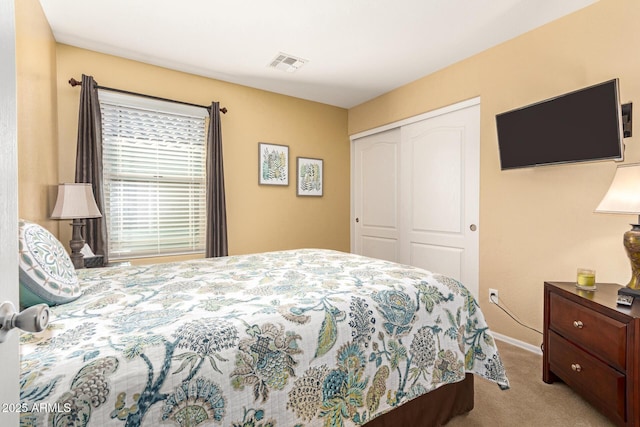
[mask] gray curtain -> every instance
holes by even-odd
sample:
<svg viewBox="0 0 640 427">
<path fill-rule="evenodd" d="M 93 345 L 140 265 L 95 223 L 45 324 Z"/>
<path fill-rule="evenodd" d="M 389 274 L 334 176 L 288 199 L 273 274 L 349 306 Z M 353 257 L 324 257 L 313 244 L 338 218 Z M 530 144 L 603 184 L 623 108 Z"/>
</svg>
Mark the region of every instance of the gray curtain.
<svg viewBox="0 0 640 427">
<path fill-rule="evenodd" d="M 206 151 L 207 155 L 206 162 L 206 201 L 207 215 L 206 228 L 206 257 L 228 256 L 226 209 L 224 182 L 221 127 L 219 102 L 213 102 L 210 108 L 210 117 Z"/>
<path fill-rule="evenodd" d="M 84 239 L 89 245 L 95 254 L 103 255 L 105 265 L 108 261 L 107 229 L 105 220 L 103 184 L 101 114 L 98 96 L 97 84 L 93 78 L 83 74 L 80 99 L 76 160 L 75 183 L 91 183 L 98 208 L 103 215 L 103 218 L 87 219 L 84 231 Z"/>
</svg>

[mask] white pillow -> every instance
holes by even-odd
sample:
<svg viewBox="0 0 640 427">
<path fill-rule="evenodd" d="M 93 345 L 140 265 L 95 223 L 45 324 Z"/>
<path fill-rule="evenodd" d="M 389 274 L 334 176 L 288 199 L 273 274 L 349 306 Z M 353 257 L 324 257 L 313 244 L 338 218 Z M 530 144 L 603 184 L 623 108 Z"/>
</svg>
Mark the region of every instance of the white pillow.
<svg viewBox="0 0 640 427">
<path fill-rule="evenodd" d="M 20 292 L 20 303 L 22 307 L 27 307 L 41 303 L 52 305 L 63 304 L 77 299 L 81 294 L 78 278 L 71 260 L 64 247 L 50 232 L 39 225 L 23 220 L 19 220 L 19 270 Z"/>
</svg>

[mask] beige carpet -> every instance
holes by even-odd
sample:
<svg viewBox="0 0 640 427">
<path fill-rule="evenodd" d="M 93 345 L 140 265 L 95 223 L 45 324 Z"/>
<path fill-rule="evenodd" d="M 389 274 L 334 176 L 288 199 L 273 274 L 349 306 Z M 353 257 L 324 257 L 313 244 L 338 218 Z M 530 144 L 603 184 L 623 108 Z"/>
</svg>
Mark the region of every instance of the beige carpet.
<svg viewBox="0 0 640 427">
<path fill-rule="evenodd" d="M 614 425 L 563 383 L 546 384 L 542 380 L 542 356 L 538 355 L 503 342 L 497 341 L 511 386 L 509 390 L 501 391 L 497 385 L 475 376 L 475 408 L 469 413 L 455 418 L 448 423 L 446 427 L 493 426 L 587 426 L 602 427 Z"/>
</svg>

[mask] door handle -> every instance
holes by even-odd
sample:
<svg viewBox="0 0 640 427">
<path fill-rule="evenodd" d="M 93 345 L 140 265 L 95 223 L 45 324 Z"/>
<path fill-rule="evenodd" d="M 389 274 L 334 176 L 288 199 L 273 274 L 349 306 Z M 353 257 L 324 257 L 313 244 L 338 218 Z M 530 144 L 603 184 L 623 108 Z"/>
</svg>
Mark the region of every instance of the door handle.
<svg viewBox="0 0 640 427">
<path fill-rule="evenodd" d="M 470 228 L 471 231 L 476 231 L 477 229 L 477 225 L 475 224 L 471 224 L 469 228 Z"/>
<path fill-rule="evenodd" d="M 4 302 L 0 307 L 0 343 L 4 342 L 7 334 L 11 329 L 16 328 L 32 332 L 41 332 L 47 327 L 49 320 L 50 313 L 49 306 L 45 304 L 41 304 L 35 305 L 26 309 L 21 312 L 17 313 L 11 302 Z"/>
</svg>

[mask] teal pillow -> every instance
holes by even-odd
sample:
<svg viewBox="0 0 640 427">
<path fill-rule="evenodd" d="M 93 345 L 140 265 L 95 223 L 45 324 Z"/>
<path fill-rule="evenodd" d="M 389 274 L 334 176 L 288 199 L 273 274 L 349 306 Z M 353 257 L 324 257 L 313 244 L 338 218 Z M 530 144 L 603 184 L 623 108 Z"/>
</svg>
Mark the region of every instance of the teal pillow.
<svg viewBox="0 0 640 427">
<path fill-rule="evenodd" d="M 44 303 L 50 305 L 56 305 L 66 303 L 77 299 L 81 294 L 78 278 L 74 267 L 70 258 L 62 244 L 47 230 L 37 224 L 26 221 L 20 219 L 19 226 L 19 265 L 20 303 L 22 307 L 29 307 L 36 304 Z"/>
</svg>

